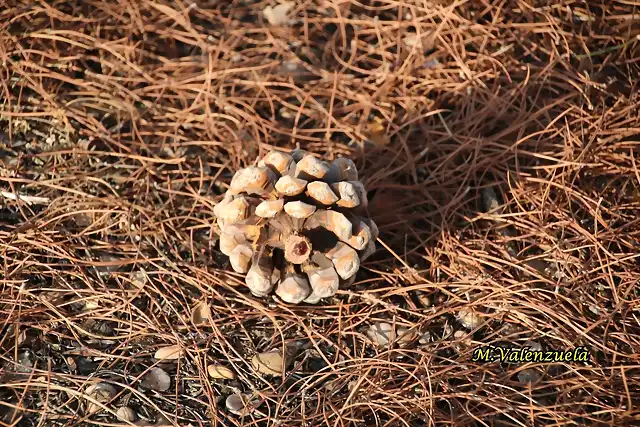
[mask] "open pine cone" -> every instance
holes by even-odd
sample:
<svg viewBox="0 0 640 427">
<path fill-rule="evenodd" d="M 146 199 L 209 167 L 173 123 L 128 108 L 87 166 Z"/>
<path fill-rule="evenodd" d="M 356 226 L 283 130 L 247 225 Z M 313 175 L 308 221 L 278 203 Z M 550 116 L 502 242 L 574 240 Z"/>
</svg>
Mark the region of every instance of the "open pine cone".
<svg viewBox="0 0 640 427">
<path fill-rule="evenodd" d="M 219 240 L 221 252 L 230 257 L 232 268 L 239 273 L 246 273 L 245 283 L 255 296 L 267 296 L 275 287 L 275 293 L 285 302 L 296 304 L 303 302 L 314 304 L 335 294 L 340 286 L 353 283 L 361 262 L 374 252 L 378 231 L 375 223 L 366 215 L 367 197 L 363 184 L 359 182 L 356 166 L 350 159 L 338 158 L 329 165 L 303 150 L 295 150 L 289 154 L 272 150 L 254 167 L 247 167 L 236 172 L 223 199 L 213 210 L 221 231 Z"/>
</svg>

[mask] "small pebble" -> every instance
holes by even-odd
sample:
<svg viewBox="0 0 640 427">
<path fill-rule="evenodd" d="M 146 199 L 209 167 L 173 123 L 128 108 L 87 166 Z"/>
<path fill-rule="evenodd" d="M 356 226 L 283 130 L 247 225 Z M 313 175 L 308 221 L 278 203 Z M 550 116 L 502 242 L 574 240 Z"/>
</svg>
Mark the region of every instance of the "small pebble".
<svg viewBox="0 0 640 427">
<path fill-rule="evenodd" d="M 458 320 L 462 326 L 468 329 L 474 329 L 482 324 L 482 319 L 475 311 L 468 309 L 463 309 L 458 312 L 457 317 Z"/>
<path fill-rule="evenodd" d="M 374 342 L 378 346 L 387 346 L 390 342 L 395 341 L 401 346 L 409 344 L 417 334 L 415 331 L 401 326 L 394 329 L 392 324 L 384 322 L 380 322 L 370 326 L 366 333 L 370 340 Z"/>
<path fill-rule="evenodd" d="M 215 379 L 235 379 L 236 376 L 234 372 L 228 368 L 224 366 L 212 364 L 207 367 L 207 369 L 209 376 Z"/>
<path fill-rule="evenodd" d="M 591 304 L 587 305 L 587 307 L 590 312 L 595 315 L 599 315 L 601 314 L 601 310 L 598 306 Z"/>
<path fill-rule="evenodd" d="M 279 4 L 274 7 L 268 6 L 263 9 L 263 14 L 267 21 L 272 25 L 277 26 L 286 24 L 288 20 L 288 13 L 295 5 L 295 3 L 290 1 L 286 1 Z"/>
<path fill-rule="evenodd" d="M 421 293 L 417 296 L 419 303 L 420 301 L 421 305 L 427 308 L 428 308 L 434 305 L 433 304 L 432 297 L 428 295 Z"/>
<path fill-rule="evenodd" d="M 533 369 L 527 369 L 520 371 L 518 374 L 518 380 L 522 383 L 532 383 L 537 381 L 540 377 L 539 373 Z"/>
<path fill-rule="evenodd" d="M 429 343 L 431 341 L 432 337 L 430 333 L 431 332 L 425 332 L 424 335 L 423 333 L 419 339 L 419 343 L 424 345 Z"/>
<path fill-rule="evenodd" d="M 110 384 L 103 382 L 99 382 L 101 383 L 93 384 L 86 388 L 84 394 L 100 403 L 105 404 L 112 400 L 117 393 L 116 388 Z M 87 401 L 86 408 L 86 412 L 89 414 L 93 414 L 102 410 L 101 406 L 94 403 L 90 401 Z"/>
<path fill-rule="evenodd" d="M 201 302 L 195 306 L 192 312 L 192 320 L 195 325 L 200 325 L 206 322 L 210 318 L 211 314 L 209 305 L 205 302 Z"/>
<path fill-rule="evenodd" d="M 144 376 L 140 384 L 145 388 L 156 391 L 163 392 L 168 390 L 171 384 L 171 378 L 164 370 L 160 368 L 154 367 L 149 370 Z"/>
<path fill-rule="evenodd" d="M 455 331 L 453 337 L 457 340 L 463 340 L 467 335 L 467 333 L 463 331 L 459 330 L 457 331 Z"/>
<path fill-rule="evenodd" d="M 119 420 L 127 422 L 135 422 L 137 417 L 135 412 L 132 408 L 125 406 L 120 408 L 116 411 L 116 415 Z"/>
<path fill-rule="evenodd" d="M 252 358 L 252 364 L 255 370 L 262 374 L 267 375 L 281 376 L 283 373 L 283 357 L 280 351 L 270 351 L 257 354 Z"/>
<path fill-rule="evenodd" d="M 227 409 L 232 413 L 242 416 L 246 415 L 250 413 L 255 409 L 248 400 L 248 396 L 239 393 L 235 393 L 227 397 L 225 404 Z"/>
<path fill-rule="evenodd" d="M 530 351 L 536 352 L 541 351 L 542 351 L 542 347 L 540 343 L 533 341 L 526 341 L 523 347 L 528 347 Z"/>
<path fill-rule="evenodd" d="M 482 198 L 483 206 L 486 212 L 492 211 L 496 214 L 500 214 L 500 212 L 496 210 L 500 207 L 499 202 L 496 193 L 492 187 L 488 187 L 482 190 Z"/>
<path fill-rule="evenodd" d="M 21 351 L 18 355 L 18 362 L 15 368 L 16 372 L 22 372 L 24 373 L 31 372 L 33 368 L 35 360 L 35 356 L 33 352 L 27 349 L 28 350 Z"/>
<path fill-rule="evenodd" d="M 170 345 L 172 346 L 163 347 L 157 350 L 154 356 L 155 359 L 163 360 L 161 359 L 174 360 L 178 359 L 182 356 L 183 352 L 179 345 Z"/>
</svg>

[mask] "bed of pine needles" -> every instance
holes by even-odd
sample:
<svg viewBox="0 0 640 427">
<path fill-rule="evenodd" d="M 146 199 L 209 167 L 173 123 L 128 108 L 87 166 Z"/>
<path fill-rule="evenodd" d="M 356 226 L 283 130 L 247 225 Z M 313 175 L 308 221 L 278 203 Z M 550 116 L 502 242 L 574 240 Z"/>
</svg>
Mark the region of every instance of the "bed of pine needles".
<svg viewBox="0 0 640 427">
<path fill-rule="evenodd" d="M 0 424 L 20 426 L 132 425 L 114 415 L 125 404 L 138 414 L 134 425 L 157 426 L 499 426 L 640 425 L 640 3 L 629 0 L 318 0 L 274 1 L 69 0 L 1 1 L 0 9 Z M 250 165 L 274 147 L 306 149 L 328 159 L 347 155 L 355 161 L 369 193 L 369 212 L 381 229 L 377 253 L 363 264 L 355 284 L 318 305 L 289 306 L 273 298 L 253 298 L 218 249 L 212 211 L 237 169 Z M 526 344 L 560 352 L 583 346 L 590 354 L 589 361 L 509 363 L 473 361 L 474 349 L 484 346 L 522 347 Z M 283 376 L 261 376 L 249 362 L 254 354 L 293 343 L 301 348 Z M 83 411 L 83 390 L 98 379 L 113 385 L 119 394 L 93 415 Z M 366 332 L 379 321 L 411 330 L 410 339 L 379 346 Z M 225 397 L 234 392 L 251 393 L 258 401 L 244 417 L 226 410 Z M 161 367 L 172 379 L 167 391 L 150 390 L 139 381 L 153 367 Z M 211 363 L 223 364 L 237 374 L 234 380 L 211 379 L 206 370 Z M 178 360 L 157 362 L 156 350 L 177 345 L 184 351 Z M 204 305 L 210 308 L 204 320 L 193 314 Z"/>
</svg>

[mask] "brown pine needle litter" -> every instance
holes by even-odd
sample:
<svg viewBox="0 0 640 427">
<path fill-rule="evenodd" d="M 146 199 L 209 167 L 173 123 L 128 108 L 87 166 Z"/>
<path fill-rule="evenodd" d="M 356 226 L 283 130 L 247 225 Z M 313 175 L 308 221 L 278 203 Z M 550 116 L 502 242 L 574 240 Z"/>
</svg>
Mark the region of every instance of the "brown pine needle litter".
<svg viewBox="0 0 640 427">
<path fill-rule="evenodd" d="M 640 5 L 637 1 L 515 0 L 259 0 L 0 1 L 0 426 L 521 426 L 640 425 Z M 284 303 L 275 296 L 253 297 L 220 250 L 213 211 L 238 169 L 253 165 L 273 148 L 290 152 L 297 147 L 329 161 L 342 156 L 354 160 L 369 196 L 368 212 L 379 228 L 378 251 L 362 263 L 355 282 L 317 305 Z M 162 387 L 143 386 L 151 374 L 161 374 Z"/>
</svg>

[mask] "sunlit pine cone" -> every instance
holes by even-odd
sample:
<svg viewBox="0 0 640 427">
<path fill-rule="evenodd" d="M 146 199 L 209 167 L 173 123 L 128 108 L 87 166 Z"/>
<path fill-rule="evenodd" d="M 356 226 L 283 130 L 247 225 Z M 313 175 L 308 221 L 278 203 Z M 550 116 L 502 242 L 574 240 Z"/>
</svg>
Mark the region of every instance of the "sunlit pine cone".
<svg viewBox="0 0 640 427">
<path fill-rule="evenodd" d="M 356 166 L 350 159 L 338 158 L 329 165 L 303 150 L 295 150 L 289 154 L 272 150 L 254 167 L 247 167 L 236 172 L 223 199 L 213 210 L 220 229 L 220 251 L 229 256 L 232 268 L 239 273 L 246 273 L 245 281 L 254 296 L 268 296 L 273 290 L 283 301 L 294 304 L 304 302 L 314 304 L 335 294 L 340 286 L 347 286 L 353 282 L 362 261 L 375 252 L 378 230 L 375 224 L 366 214 L 367 196 L 363 184 L 359 181 Z"/>
</svg>

